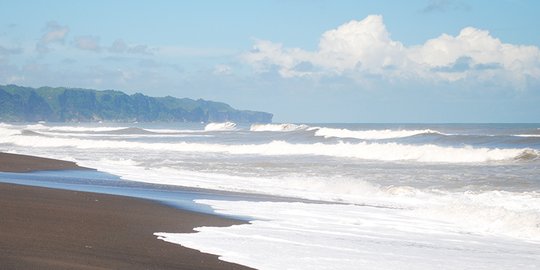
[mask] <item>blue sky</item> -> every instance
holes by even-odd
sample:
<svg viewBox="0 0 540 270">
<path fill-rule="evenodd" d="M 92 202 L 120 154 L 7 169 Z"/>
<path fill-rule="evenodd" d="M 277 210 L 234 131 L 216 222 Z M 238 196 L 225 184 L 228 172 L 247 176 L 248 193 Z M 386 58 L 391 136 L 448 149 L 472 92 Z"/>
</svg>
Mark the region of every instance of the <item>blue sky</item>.
<svg viewBox="0 0 540 270">
<path fill-rule="evenodd" d="M 2 1 L 0 12 L 0 84 L 15 84 L 27 86 L 60 86 L 102 89 L 116 89 L 131 93 L 139 92 L 153 96 L 166 95 L 224 101 L 238 108 L 274 112 L 276 122 L 540 122 L 540 33 L 537 15 L 540 10 L 540 1 L 510 0 L 486 1 L 432 0 L 404 1 L 324 1 L 320 0 L 266 1 L 247 1 Z"/>
</svg>

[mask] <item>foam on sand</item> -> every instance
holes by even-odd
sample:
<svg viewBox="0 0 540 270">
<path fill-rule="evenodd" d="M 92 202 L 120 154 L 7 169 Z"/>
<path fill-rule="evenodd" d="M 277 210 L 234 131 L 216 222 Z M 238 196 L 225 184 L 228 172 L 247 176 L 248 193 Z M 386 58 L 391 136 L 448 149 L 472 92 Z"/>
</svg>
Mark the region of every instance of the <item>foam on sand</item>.
<svg viewBox="0 0 540 270">
<path fill-rule="evenodd" d="M 218 254 L 222 260 L 241 264 L 260 269 L 288 269 L 292 265 L 297 269 L 430 269 L 440 269 L 515 269 L 518 261 L 520 269 L 535 269 L 540 262 L 536 252 L 539 243 L 530 243 L 496 235 L 483 235 L 469 232 L 445 220 L 439 220 L 429 217 L 416 217 L 410 222 L 413 214 L 404 209 L 351 205 L 341 205 L 297 203 L 200 200 L 196 202 L 212 206 L 218 213 L 250 216 L 255 219 L 248 224 L 223 228 L 207 227 L 195 228 L 198 233 L 184 234 L 159 232 L 154 234 L 160 239 L 213 254 Z M 280 259 L 267 259 L 269 254 Z"/>
</svg>

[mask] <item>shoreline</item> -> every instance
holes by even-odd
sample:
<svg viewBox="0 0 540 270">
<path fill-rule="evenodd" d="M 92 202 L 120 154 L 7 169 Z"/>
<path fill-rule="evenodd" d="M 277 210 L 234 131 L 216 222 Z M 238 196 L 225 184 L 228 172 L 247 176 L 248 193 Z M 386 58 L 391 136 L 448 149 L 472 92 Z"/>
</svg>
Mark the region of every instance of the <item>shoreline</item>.
<svg viewBox="0 0 540 270">
<path fill-rule="evenodd" d="M 3 269 L 251 269 L 247 267 L 222 261 L 215 255 L 208 254 L 157 239 L 153 234 L 159 231 L 182 233 L 194 232 L 193 228 L 204 226 L 230 226 L 246 222 L 228 218 L 185 210 L 162 204 L 156 201 L 122 196 L 3 183 L 0 183 L 0 260 Z M 0 171 L 5 171 L 6 164 L 10 164 L 8 169 L 24 172 L 42 170 L 89 169 L 80 167 L 71 162 L 20 155 L 0 153 Z"/>
</svg>

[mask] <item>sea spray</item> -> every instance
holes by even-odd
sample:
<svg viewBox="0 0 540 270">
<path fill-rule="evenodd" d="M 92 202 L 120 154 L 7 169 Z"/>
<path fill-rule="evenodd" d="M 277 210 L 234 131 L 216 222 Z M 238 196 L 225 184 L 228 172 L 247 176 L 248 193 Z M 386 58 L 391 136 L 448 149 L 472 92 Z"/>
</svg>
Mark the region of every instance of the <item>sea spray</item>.
<svg viewBox="0 0 540 270">
<path fill-rule="evenodd" d="M 295 131 L 306 130 L 310 127 L 306 125 L 286 124 L 254 124 L 250 126 L 250 131 L 259 132 L 267 131 L 276 132 L 286 132 Z"/>
<path fill-rule="evenodd" d="M 207 131 L 229 131 L 236 130 L 237 125 L 235 123 L 229 122 L 226 122 L 222 123 L 210 123 L 205 126 L 204 130 Z"/>
</svg>

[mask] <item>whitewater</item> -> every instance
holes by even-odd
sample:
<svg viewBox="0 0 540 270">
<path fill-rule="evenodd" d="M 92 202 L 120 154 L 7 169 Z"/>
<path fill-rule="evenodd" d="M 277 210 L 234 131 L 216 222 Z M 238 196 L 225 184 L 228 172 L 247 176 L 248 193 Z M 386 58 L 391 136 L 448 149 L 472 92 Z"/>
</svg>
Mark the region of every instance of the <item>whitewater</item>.
<svg viewBox="0 0 540 270">
<path fill-rule="evenodd" d="M 540 124 L 321 124 L 293 123 L 248 125 L 228 122 L 207 124 L 187 123 L 24 124 L 0 123 L 0 151 L 41 156 L 75 161 L 82 165 L 120 176 L 123 180 L 284 197 L 290 198 L 283 201 L 237 201 L 201 199 L 195 203 L 211 207 L 216 213 L 233 216 L 249 217 L 250 223 L 226 228 L 201 227 L 191 234 L 156 232 L 156 238 L 217 255 L 222 259 L 260 269 L 540 269 Z"/>
</svg>

